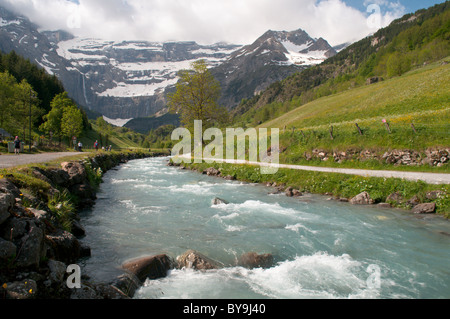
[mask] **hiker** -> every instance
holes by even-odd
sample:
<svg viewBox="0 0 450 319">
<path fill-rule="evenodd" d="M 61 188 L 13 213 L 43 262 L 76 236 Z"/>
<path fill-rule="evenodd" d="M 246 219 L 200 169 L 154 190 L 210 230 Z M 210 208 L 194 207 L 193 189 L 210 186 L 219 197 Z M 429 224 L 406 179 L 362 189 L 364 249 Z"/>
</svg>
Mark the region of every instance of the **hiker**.
<svg viewBox="0 0 450 319">
<path fill-rule="evenodd" d="M 97 152 L 99 148 L 99 144 L 97 140 L 94 144 L 94 148 Z"/>
<path fill-rule="evenodd" d="M 16 136 L 14 141 L 15 153 L 17 155 L 21 154 L 20 153 L 21 147 L 21 142 L 18 136 Z"/>
<path fill-rule="evenodd" d="M 82 152 L 82 145 L 83 147 L 81 140 L 78 144 L 78 151 L 81 152 Z"/>
</svg>

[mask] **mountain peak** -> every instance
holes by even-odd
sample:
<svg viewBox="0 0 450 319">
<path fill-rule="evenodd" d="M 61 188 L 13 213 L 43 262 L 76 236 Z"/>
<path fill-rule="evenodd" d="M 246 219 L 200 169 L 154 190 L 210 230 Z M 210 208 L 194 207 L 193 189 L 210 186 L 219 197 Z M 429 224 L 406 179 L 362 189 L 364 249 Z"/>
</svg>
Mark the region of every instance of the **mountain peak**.
<svg viewBox="0 0 450 319">
<path fill-rule="evenodd" d="M 252 44 L 244 47 L 240 51 L 236 52 L 235 57 L 252 57 L 270 53 L 270 61 L 266 63 L 308 66 L 322 63 L 326 59 L 337 53 L 329 43 L 324 38 L 315 39 L 309 36 L 307 32 L 301 29 L 291 31 L 279 31 L 269 30 L 266 32 Z"/>
</svg>

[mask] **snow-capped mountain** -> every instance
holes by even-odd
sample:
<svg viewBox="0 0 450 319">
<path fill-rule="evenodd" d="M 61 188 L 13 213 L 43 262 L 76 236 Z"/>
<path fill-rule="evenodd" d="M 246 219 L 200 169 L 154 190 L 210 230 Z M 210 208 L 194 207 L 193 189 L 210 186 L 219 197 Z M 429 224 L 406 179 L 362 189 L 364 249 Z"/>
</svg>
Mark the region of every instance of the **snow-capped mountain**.
<svg viewBox="0 0 450 319">
<path fill-rule="evenodd" d="M 163 43 L 140 41 L 111 41 L 100 39 L 78 38 L 64 31 L 41 31 L 27 19 L 0 8 L 0 50 L 7 53 L 13 50 L 41 66 L 49 73 L 58 76 L 71 97 L 81 105 L 103 115 L 111 122 L 122 123 L 129 119 L 154 115 L 166 107 L 166 95 L 174 86 L 178 80 L 178 72 L 183 69 L 190 68 L 192 62 L 201 59 L 207 60 L 213 74 L 221 83 L 223 95 L 220 102 L 229 108 L 233 108 L 244 98 L 250 98 L 273 83 L 305 68 L 320 63 L 337 52 L 323 39 L 313 39 L 301 30 L 290 32 L 268 31 L 251 45 L 244 46 L 222 43 L 211 45 L 200 45 L 194 42 L 167 42 Z"/>
<path fill-rule="evenodd" d="M 183 69 L 189 69 L 192 62 L 201 59 L 207 60 L 211 67 L 218 65 L 228 57 L 238 46 L 226 44 L 217 44 L 209 46 L 202 46 L 194 42 L 154 43 L 141 41 L 128 41 L 120 42 L 91 39 L 73 38 L 67 40 L 54 43 L 58 55 L 70 63 L 68 70 L 81 75 L 83 81 L 82 86 L 84 105 L 113 119 L 121 118 L 126 119 L 152 115 L 161 110 L 165 105 L 165 93 L 166 89 L 175 85 L 178 80 L 178 72 Z"/>
<path fill-rule="evenodd" d="M 221 102 L 228 106 L 235 107 L 243 98 L 250 98 L 256 94 L 264 90 L 271 84 L 287 77 L 292 74 L 314 65 L 322 63 L 326 59 L 336 54 L 336 51 L 323 39 L 313 39 L 304 31 L 300 29 L 298 30 L 289 32 L 283 31 L 268 31 L 254 42 L 253 44 L 242 47 L 231 55 L 229 59 L 216 68 L 212 70 L 215 77 L 221 82 L 223 91 Z"/>
</svg>

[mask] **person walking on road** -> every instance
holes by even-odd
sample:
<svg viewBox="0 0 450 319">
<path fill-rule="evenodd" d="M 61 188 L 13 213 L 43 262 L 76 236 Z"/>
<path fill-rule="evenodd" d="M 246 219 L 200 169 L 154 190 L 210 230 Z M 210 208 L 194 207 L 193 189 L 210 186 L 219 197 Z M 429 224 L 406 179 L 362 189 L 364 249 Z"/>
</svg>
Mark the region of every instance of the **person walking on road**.
<svg viewBox="0 0 450 319">
<path fill-rule="evenodd" d="M 21 146 L 21 142 L 18 136 L 16 136 L 14 142 L 14 147 L 15 153 L 16 155 L 20 155 Z"/>
</svg>

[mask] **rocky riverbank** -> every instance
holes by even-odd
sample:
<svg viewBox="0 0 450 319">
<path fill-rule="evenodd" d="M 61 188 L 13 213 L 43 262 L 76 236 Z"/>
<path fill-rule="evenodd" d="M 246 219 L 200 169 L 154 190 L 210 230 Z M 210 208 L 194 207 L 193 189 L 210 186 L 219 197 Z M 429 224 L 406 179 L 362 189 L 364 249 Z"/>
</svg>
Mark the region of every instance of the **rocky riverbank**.
<svg viewBox="0 0 450 319">
<path fill-rule="evenodd" d="M 446 203 L 449 199 L 449 193 L 439 188 L 429 190 L 414 194 L 410 196 L 405 196 L 404 192 L 400 191 L 389 192 L 382 196 L 379 195 L 380 191 L 374 185 L 366 185 L 372 192 L 361 191 L 350 196 L 345 196 L 334 194 L 331 192 L 319 193 L 328 196 L 328 200 L 336 200 L 342 202 L 348 202 L 353 205 L 376 205 L 380 208 L 399 208 L 406 209 L 417 215 L 430 214 L 436 214 L 438 204 Z M 246 175 L 245 168 L 242 168 L 242 172 L 234 170 L 228 170 L 221 167 L 210 167 L 204 164 L 198 165 L 192 165 L 185 164 L 181 165 L 168 162 L 168 166 L 178 166 L 182 169 L 190 169 L 198 171 L 203 174 L 222 178 L 228 180 L 238 180 L 249 181 L 241 177 Z M 257 182 L 265 185 L 271 189 L 270 194 L 284 194 L 289 197 L 299 197 L 303 195 L 304 190 L 284 182 L 282 177 L 276 180 L 275 175 L 272 181 L 253 180 L 253 182 Z M 256 177 L 255 173 L 253 170 L 251 177 Z M 377 195 L 377 197 L 373 197 L 370 193 Z M 301 184 L 304 181 L 296 181 Z M 366 182 L 362 180 L 360 183 Z"/>
<path fill-rule="evenodd" d="M 127 161 L 166 154 L 134 153 L 103 153 L 80 161 L 61 163 L 60 167 L 47 167 L 39 166 L 28 168 L 14 172 L 0 179 L 0 299 L 87 299 L 98 298 L 107 299 L 128 298 L 129 296 L 112 283 L 104 284 L 93 283 L 84 277 L 82 289 L 68 289 L 66 282 L 68 277 L 67 266 L 75 263 L 81 258 L 90 256 L 90 248 L 83 245 L 80 239 L 86 234 L 79 222 L 78 212 L 95 204 L 96 192 L 103 173 Z"/>
</svg>

